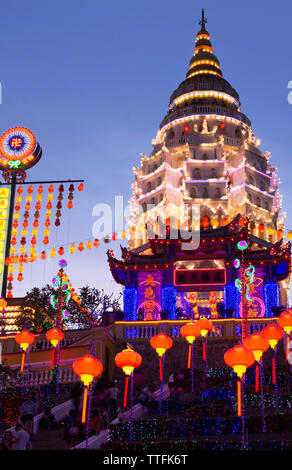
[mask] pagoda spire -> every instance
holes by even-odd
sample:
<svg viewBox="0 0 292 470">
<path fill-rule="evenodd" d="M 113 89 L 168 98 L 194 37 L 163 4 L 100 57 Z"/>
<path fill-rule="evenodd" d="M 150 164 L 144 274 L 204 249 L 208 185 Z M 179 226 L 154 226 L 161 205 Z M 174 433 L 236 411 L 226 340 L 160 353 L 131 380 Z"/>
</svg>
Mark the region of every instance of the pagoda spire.
<svg viewBox="0 0 292 470">
<path fill-rule="evenodd" d="M 205 18 L 204 9 L 203 7 L 202 12 L 202 17 L 200 21 L 199 22 L 200 26 L 201 24 L 201 30 L 205 30 L 205 25 L 207 22 L 207 18 Z"/>
<path fill-rule="evenodd" d="M 196 43 L 193 56 L 190 62 L 190 66 L 187 75 L 187 79 L 196 75 L 206 74 L 222 77 L 222 74 L 219 61 L 215 55 L 214 55 L 209 33 L 208 32 L 205 27 L 207 20 L 205 13 L 203 8 L 202 11 L 202 15 L 201 19 L 198 23 L 202 26 L 200 30 L 196 36 Z"/>
</svg>

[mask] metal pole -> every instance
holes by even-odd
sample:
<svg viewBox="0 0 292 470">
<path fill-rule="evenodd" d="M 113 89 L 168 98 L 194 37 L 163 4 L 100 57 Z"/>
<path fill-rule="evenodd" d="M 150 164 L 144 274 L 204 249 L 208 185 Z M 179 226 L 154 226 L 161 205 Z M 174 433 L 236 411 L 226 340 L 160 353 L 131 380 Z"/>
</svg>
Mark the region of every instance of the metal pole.
<svg viewBox="0 0 292 470">
<path fill-rule="evenodd" d="M 10 184 L 11 186 L 9 202 L 9 211 L 7 229 L 6 237 L 5 252 L 4 260 L 9 257 L 10 252 L 11 240 L 12 228 L 14 208 L 15 199 L 16 183 L 16 175 L 14 172 L 12 175 L 12 179 Z M 8 265 L 4 264 L 2 280 L 1 297 L 6 298 L 7 281 L 8 273 Z"/>
</svg>

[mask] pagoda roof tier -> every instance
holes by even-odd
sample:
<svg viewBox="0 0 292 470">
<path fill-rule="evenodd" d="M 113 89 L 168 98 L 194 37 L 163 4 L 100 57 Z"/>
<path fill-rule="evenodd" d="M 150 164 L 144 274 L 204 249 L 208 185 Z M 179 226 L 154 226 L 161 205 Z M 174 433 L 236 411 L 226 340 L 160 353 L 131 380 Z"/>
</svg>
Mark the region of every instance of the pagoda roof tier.
<svg viewBox="0 0 292 470">
<path fill-rule="evenodd" d="M 232 264 L 234 259 L 242 253 L 237 247 L 237 241 L 244 240 L 248 241 L 249 248 L 245 253 L 245 259 L 248 264 L 252 264 L 259 267 L 269 265 L 271 266 L 283 264 L 283 269 L 277 273 L 277 279 L 281 280 L 286 278 L 290 271 L 291 247 L 290 243 L 283 244 L 282 240 L 273 244 L 262 240 L 250 234 L 248 228 L 248 218 L 242 218 L 239 213 L 230 223 L 220 228 L 200 231 L 200 246 L 193 249 L 183 249 L 183 243 L 191 242 L 191 239 L 187 240 L 179 231 L 180 238 L 176 239 L 167 238 L 163 239 L 157 238 L 149 239 L 149 242 L 141 247 L 131 250 L 121 247 L 122 253 L 122 260 L 115 258 L 112 250 L 108 250 L 107 254 L 110 267 L 113 276 L 116 282 L 125 285 L 129 279 L 129 272 L 140 270 L 161 270 L 173 268 L 177 261 L 212 260 L 223 260 L 227 266 Z M 150 254 L 143 254 L 148 249 L 152 250 Z M 253 247 L 256 243 L 257 248 Z"/>
</svg>

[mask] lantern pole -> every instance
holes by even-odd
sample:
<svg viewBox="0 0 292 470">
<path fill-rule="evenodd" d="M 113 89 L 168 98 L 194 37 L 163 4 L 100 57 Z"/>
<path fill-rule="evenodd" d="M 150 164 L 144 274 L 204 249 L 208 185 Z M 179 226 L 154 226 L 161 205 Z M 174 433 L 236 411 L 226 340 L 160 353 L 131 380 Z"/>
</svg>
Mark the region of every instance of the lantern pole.
<svg viewBox="0 0 292 470">
<path fill-rule="evenodd" d="M 9 208 L 7 228 L 4 259 L 5 260 L 8 258 L 10 253 L 11 239 L 13 219 L 15 199 L 16 185 L 16 174 L 17 173 L 13 172 L 11 177 L 11 181 L 10 185 L 11 187 L 9 201 Z M 1 297 L 6 298 L 7 281 L 8 275 L 8 265 L 4 263 L 3 270 L 2 282 L 1 293 Z"/>
<path fill-rule="evenodd" d="M 242 338 L 242 344 L 248 336 L 248 316 L 247 312 L 246 291 L 246 280 L 245 273 L 246 265 L 245 260 L 244 251 L 242 251 L 241 262 L 240 266 L 241 274 L 241 302 L 242 310 L 241 314 L 242 318 L 241 320 Z"/>
<path fill-rule="evenodd" d="M 264 396 L 264 392 L 263 388 L 264 382 L 264 374 L 263 361 L 261 357 L 260 364 L 260 385 L 262 408 L 261 406 L 263 425 L 262 432 L 265 433 L 266 431 L 265 409 Z"/>
</svg>

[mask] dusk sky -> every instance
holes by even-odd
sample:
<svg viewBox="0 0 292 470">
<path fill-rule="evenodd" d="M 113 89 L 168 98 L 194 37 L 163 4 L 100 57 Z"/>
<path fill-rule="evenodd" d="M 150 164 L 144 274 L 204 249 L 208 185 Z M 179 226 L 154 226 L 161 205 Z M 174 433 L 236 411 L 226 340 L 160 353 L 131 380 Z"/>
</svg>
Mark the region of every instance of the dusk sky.
<svg viewBox="0 0 292 470">
<path fill-rule="evenodd" d="M 255 135 L 261 138 L 261 151 L 272 151 L 270 163 L 276 165 L 281 182 L 280 191 L 283 196 L 283 210 L 287 212 L 286 228 L 292 228 L 292 186 L 291 182 L 292 156 L 292 105 L 288 103 L 288 84 L 292 79 L 291 56 L 291 31 L 292 3 L 287 1 L 272 2 L 247 0 L 243 2 L 194 1 L 152 0 L 141 2 L 132 0 L 104 2 L 93 0 L 53 0 L 49 2 L 12 0 L 2 4 L 1 15 L 0 42 L 2 98 L 0 108 L 0 133 L 19 124 L 32 130 L 43 149 L 43 156 L 37 166 L 28 171 L 28 180 L 49 179 L 85 179 L 85 191 L 76 194 L 70 218 L 65 204 L 58 234 L 51 237 L 51 247 L 92 238 L 92 225 L 96 219 L 92 215 L 93 206 L 98 203 L 113 204 L 115 195 L 122 195 L 127 203 L 131 193 L 132 167 L 140 163 L 140 152 L 149 154 L 160 122 L 166 113 L 171 93 L 185 77 L 193 51 L 202 6 L 208 19 L 206 28 L 210 33 L 214 51 L 220 62 L 224 77 L 239 93 L 243 111 L 252 122 Z M 120 258 L 119 241 L 65 257 L 69 263 L 67 272 L 76 289 L 87 284 L 109 292 L 120 290 L 111 277 L 105 253 L 110 246 Z M 57 270 L 57 257 L 44 262 L 40 260 L 25 267 L 23 283 L 14 282 L 13 296 L 20 296 L 33 286 L 46 284 Z M 39 231 L 38 240 L 43 239 L 43 225 Z"/>
</svg>

